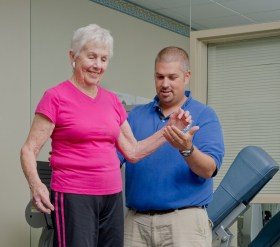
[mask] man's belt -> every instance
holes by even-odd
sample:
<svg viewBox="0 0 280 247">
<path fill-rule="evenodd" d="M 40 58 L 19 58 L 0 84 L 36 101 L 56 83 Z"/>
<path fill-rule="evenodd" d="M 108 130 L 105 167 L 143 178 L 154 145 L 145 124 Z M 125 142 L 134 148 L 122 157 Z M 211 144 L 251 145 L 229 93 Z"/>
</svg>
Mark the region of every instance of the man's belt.
<svg viewBox="0 0 280 247">
<path fill-rule="evenodd" d="M 205 209 L 207 207 L 205 206 L 186 206 L 184 207 L 183 207 L 175 209 L 159 210 L 151 210 L 139 211 L 134 209 L 130 209 L 132 210 L 136 213 L 148 215 L 152 216 L 155 215 L 161 215 L 171 213 L 177 210 L 181 210 L 195 208 Z"/>
</svg>

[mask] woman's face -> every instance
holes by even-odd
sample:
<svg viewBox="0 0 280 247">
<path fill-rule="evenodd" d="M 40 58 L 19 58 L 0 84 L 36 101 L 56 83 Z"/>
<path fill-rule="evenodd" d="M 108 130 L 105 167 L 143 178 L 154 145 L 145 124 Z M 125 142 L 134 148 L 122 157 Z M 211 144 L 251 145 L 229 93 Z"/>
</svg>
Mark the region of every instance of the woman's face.
<svg viewBox="0 0 280 247">
<path fill-rule="evenodd" d="M 77 82 L 88 85 L 98 85 L 108 65 L 109 59 L 109 52 L 108 48 L 103 45 L 99 45 L 92 41 L 90 41 L 84 45 L 76 59 L 74 59 L 74 54 L 71 54 L 70 50 L 70 56 L 72 57 L 72 61 L 75 62 L 74 68 L 74 76 Z"/>
</svg>

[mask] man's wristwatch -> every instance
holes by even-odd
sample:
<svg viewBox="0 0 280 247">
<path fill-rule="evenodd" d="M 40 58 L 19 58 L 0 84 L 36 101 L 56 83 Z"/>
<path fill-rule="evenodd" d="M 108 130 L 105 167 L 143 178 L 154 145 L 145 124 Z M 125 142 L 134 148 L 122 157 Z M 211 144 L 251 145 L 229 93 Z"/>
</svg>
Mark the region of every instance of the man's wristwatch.
<svg viewBox="0 0 280 247">
<path fill-rule="evenodd" d="M 191 148 L 188 150 L 179 151 L 181 155 L 185 157 L 189 157 L 192 153 L 194 150 L 194 145 L 192 144 Z"/>
</svg>

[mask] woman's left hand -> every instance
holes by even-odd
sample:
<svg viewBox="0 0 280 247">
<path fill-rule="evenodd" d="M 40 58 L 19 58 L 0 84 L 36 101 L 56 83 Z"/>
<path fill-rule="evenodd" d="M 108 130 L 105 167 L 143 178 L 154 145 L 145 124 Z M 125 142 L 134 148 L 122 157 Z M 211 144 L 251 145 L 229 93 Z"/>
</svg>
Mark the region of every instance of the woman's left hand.
<svg viewBox="0 0 280 247">
<path fill-rule="evenodd" d="M 192 118 L 189 112 L 190 111 L 183 111 L 181 108 L 179 109 L 170 115 L 169 121 L 167 122 L 167 126 L 175 126 L 180 130 L 182 130 L 192 122 Z"/>
<path fill-rule="evenodd" d="M 181 108 L 171 115 L 166 127 L 165 126 L 163 134 L 167 141 L 174 147 L 180 150 L 189 150 L 192 146 L 192 142 L 193 136 L 195 133 L 200 128 L 197 126 L 193 126 L 185 133 L 181 130 L 185 129 L 188 126 L 192 124 L 192 118 L 189 112 L 189 111 L 184 112 Z"/>
</svg>

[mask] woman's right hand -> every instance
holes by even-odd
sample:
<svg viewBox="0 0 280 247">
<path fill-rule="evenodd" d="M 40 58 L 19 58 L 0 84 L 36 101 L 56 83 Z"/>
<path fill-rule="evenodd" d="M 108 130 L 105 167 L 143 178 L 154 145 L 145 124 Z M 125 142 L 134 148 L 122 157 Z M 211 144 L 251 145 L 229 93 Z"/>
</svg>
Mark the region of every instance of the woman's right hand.
<svg viewBox="0 0 280 247">
<path fill-rule="evenodd" d="M 31 188 L 32 194 L 32 199 L 34 207 L 40 212 L 49 214 L 54 210 L 54 206 L 51 204 L 50 200 L 49 191 L 45 184 L 44 185 L 41 181 L 40 183 Z"/>
</svg>

